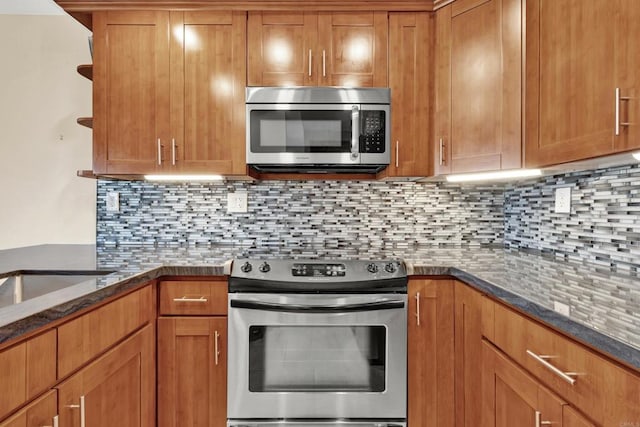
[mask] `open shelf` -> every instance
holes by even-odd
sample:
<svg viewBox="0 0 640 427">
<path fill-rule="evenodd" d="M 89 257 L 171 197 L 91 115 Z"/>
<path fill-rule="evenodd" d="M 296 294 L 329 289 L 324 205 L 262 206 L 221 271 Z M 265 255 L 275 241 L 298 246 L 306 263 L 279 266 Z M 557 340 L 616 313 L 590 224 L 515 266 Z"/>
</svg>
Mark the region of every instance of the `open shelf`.
<svg viewBox="0 0 640 427">
<path fill-rule="evenodd" d="M 90 80 L 92 80 L 93 74 L 93 65 L 91 64 L 85 64 L 81 65 L 77 65 L 77 72 L 81 75 Z"/>
<path fill-rule="evenodd" d="M 92 129 L 93 127 L 93 117 L 81 117 L 77 119 L 77 123 L 81 125 Z"/>
</svg>

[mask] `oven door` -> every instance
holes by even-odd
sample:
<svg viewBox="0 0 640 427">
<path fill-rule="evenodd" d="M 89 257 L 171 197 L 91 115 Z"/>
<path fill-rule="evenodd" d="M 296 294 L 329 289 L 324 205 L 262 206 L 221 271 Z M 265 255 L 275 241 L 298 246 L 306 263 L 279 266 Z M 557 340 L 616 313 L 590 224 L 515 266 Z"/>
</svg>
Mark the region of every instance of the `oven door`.
<svg viewBox="0 0 640 427">
<path fill-rule="evenodd" d="M 228 419 L 306 419 L 313 418 L 336 419 L 391 419 L 403 421 L 406 417 L 406 295 L 390 294 L 363 295 L 237 294 L 229 294 Z"/>
</svg>

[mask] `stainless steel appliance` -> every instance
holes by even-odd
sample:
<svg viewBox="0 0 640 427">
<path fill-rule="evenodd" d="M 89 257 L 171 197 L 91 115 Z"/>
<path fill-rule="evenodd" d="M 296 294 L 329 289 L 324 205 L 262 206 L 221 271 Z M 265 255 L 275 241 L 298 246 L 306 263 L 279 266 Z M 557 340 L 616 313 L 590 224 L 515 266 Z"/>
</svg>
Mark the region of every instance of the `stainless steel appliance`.
<svg viewBox="0 0 640 427">
<path fill-rule="evenodd" d="M 248 87 L 246 91 L 247 148 L 246 163 L 260 171 L 271 172 L 354 172 L 374 173 L 384 169 L 390 162 L 390 90 L 386 88 L 297 87 L 293 88 L 263 87 Z"/>
<path fill-rule="evenodd" d="M 339 261 L 235 260 L 229 281 L 228 401 L 228 426 L 328 426 L 339 425 L 363 427 L 406 426 L 407 293 L 407 276 L 403 264 L 395 261 Z"/>
</svg>

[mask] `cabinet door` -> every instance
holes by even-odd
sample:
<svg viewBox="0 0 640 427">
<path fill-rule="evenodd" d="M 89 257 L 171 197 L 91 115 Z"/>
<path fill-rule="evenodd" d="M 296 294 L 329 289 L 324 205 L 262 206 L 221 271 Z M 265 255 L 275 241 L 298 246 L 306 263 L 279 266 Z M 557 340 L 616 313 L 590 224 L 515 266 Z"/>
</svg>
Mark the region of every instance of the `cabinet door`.
<svg viewBox="0 0 640 427">
<path fill-rule="evenodd" d="M 501 427 L 551 425 L 562 425 L 562 409 L 565 403 L 542 387 L 531 377 L 511 361 L 501 354 L 486 341 L 484 341 L 482 351 L 482 371 L 483 375 L 482 390 L 479 397 L 482 401 L 482 427 Z"/>
<path fill-rule="evenodd" d="M 616 52 L 616 85 L 620 90 L 620 123 L 629 123 L 629 125 L 620 125 L 619 133 L 614 142 L 616 152 L 640 147 L 640 72 L 640 25 L 640 3 L 636 0 L 618 0 L 619 11 L 616 16 L 616 23 L 614 27 Z"/>
<path fill-rule="evenodd" d="M 453 282 L 448 280 L 411 280 L 409 284 L 408 299 L 408 424 L 412 426 L 429 427 L 452 427 L 454 423 L 454 365 L 452 356 L 454 348 Z"/>
<path fill-rule="evenodd" d="M 158 426 L 165 427 L 191 426 L 196 427 L 218 427 L 226 425 L 226 356 L 227 328 L 226 317 L 202 317 L 178 318 L 159 318 L 158 323 L 158 409 Z"/>
<path fill-rule="evenodd" d="M 526 110 L 526 166 L 542 166 L 603 155 L 613 152 L 615 112 L 615 53 L 616 3 L 609 0 L 528 0 L 526 8 L 527 69 Z"/>
<path fill-rule="evenodd" d="M 57 394 L 55 390 L 51 390 L 41 397 L 33 402 L 4 422 L 0 423 L 0 427 L 34 427 L 53 426 L 53 419 L 57 417 Z"/>
<path fill-rule="evenodd" d="M 314 53 L 317 43 L 317 14 L 313 13 L 293 12 L 249 12 L 248 21 L 248 86 L 314 86 L 318 84 L 318 68 L 321 60 Z"/>
<path fill-rule="evenodd" d="M 434 89 L 434 148 L 433 152 L 434 166 L 434 174 L 438 175 L 451 173 L 451 47 L 451 4 L 437 10 L 435 17 L 435 49 L 434 60 L 435 64 Z"/>
<path fill-rule="evenodd" d="M 456 427 L 476 427 L 481 414 L 481 403 L 478 392 L 481 388 L 482 373 L 478 366 L 479 361 L 478 355 L 482 354 L 483 317 L 482 313 L 483 296 L 460 282 L 455 282 L 455 350 L 454 357 L 455 363 Z"/>
<path fill-rule="evenodd" d="M 60 425 L 66 427 L 70 426 L 77 427 L 81 425 L 81 417 L 84 416 L 84 425 L 94 427 L 155 427 L 155 363 L 154 326 L 148 325 L 58 386 Z"/>
<path fill-rule="evenodd" d="M 389 42 L 390 50 L 389 73 L 389 83 L 392 98 L 391 133 L 392 147 L 391 164 L 387 169 L 389 175 L 394 177 L 407 176 L 425 176 L 430 174 L 430 159 L 429 138 L 431 134 L 431 119 L 429 101 L 431 97 L 432 49 L 433 41 L 430 36 L 433 20 L 428 13 L 389 13 Z"/>
<path fill-rule="evenodd" d="M 521 166 L 521 90 L 522 48 L 521 44 L 522 14 L 521 0 L 469 0 L 452 3 L 451 41 L 451 172 L 455 173 L 517 168 Z"/>
<path fill-rule="evenodd" d="M 172 133 L 170 161 L 182 172 L 193 173 L 244 174 L 246 170 L 245 164 L 244 111 L 246 77 L 246 14 L 242 12 L 219 12 L 200 11 L 196 12 L 171 12 L 171 109 Z"/>
<path fill-rule="evenodd" d="M 318 13 L 318 26 L 319 36 L 318 47 L 320 86 L 371 87 L 387 87 L 387 59 L 388 21 L 386 12 L 355 12 L 351 13 Z"/>
<path fill-rule="evenodd" d="M 110 11 L 93 13 L 94 55 L 93 83 L 94 87 L 94 119 L 93 123 L 94 141 L 94 173 L 113 173 L 142 174 L 156 171 L 168 164 L 169 142 L 169 27 L 168 12 L 157 11 L 131 12 Z"/>
</svg>

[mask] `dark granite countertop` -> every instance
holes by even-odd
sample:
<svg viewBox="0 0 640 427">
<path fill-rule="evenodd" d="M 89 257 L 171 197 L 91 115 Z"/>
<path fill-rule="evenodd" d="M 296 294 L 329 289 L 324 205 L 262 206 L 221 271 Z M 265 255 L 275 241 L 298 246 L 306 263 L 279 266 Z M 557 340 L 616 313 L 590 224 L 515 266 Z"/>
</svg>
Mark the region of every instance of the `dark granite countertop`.
<svg viewBox="0 0 640 427">
<path fill-rule="evenodd" d="M 634 368 L 640 369 L 640 278 L 634 273 L 614 273 L 600 266 L 572 263 L 539 254 L 506 250 L 501 248 L 467 247 L 444 248 L 424 247 L 335 248 L 291 247 L 165 247 L 138 246 L 98 247 L 91 245 L 45 245 L 19 249 L 0 251 L 0 277 L 23 270 L 113 270 L 117 272 L 91 280 L 12 306 L 0 308 L 0 343 L 13 339 L 88 306 L 162 276 L 173 275 L 228 275 L 230 259 L 248 257 L 315 259 L 401 259 L 406 262 L 410 274 L 427 276 L 450 275 L 495 298 L 519 309 L 540 321 L 544 322 Z M 554 302 L 570 306 L 570 316 L 564 316 L 554 311 Z"/>
</svg>

